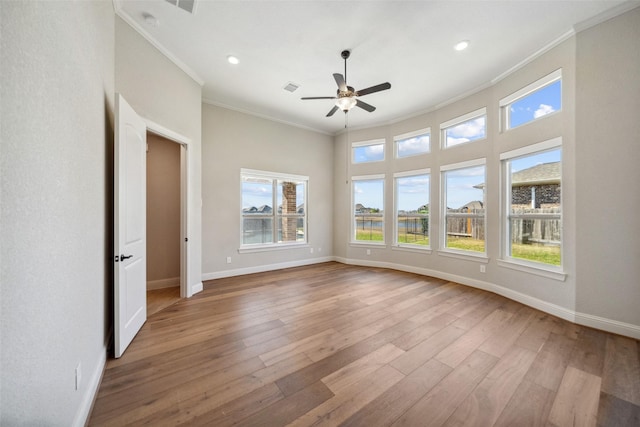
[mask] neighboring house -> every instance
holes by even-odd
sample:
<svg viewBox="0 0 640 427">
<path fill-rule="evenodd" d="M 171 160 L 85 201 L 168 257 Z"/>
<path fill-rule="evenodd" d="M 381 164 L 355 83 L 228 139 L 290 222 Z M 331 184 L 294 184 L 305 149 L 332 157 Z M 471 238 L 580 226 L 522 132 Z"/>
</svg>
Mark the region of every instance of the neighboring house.
<svg viewBox="0 0 640 427">
<path fill-rule="evenodd" d="M 533 209 L 559 207 L 561 198 L 561 166 L 560 162 L 551 162 L 537 165 L 514 173 L 512 175 L 512 208 L 525 208 L 529 207 Z"/>
</svg>

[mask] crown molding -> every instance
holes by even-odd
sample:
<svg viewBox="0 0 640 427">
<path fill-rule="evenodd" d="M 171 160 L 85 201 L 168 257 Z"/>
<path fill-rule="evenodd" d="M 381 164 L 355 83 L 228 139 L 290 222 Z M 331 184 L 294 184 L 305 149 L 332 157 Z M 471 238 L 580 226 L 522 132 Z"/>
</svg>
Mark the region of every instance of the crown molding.
<svg viewBox="0 0 640 427">
<path fill-rule="evenodd" d="M 113 0 L 115 14 L 122 19 L 168 59 L 173 63 L 192 79 L 202 87 L 204 84 L 204 80 L 193 70 L 178 58 L 168 49 L 159 42 L 150 34 L 123 9 L 122 4 L 122 0 Z"/>
</svg>

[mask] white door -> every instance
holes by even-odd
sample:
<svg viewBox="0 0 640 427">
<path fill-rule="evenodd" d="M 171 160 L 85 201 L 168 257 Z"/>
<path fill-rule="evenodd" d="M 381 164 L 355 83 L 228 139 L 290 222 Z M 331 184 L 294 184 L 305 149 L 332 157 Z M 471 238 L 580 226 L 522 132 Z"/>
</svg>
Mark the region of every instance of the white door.
<svg viewBox="0 0 640 427">
<path fill-rule="evenodd" d="M 116 122 L 114 164 L 114 248 L 115 252 L 114 265 L 115 288 L 114 293 L 114 323 L 115 357 L 120 358 L 146 320 L 146 124 L 128 104 L 120 94 L 116 94 L 116 109 L 115 118 Z"/>
</svg>

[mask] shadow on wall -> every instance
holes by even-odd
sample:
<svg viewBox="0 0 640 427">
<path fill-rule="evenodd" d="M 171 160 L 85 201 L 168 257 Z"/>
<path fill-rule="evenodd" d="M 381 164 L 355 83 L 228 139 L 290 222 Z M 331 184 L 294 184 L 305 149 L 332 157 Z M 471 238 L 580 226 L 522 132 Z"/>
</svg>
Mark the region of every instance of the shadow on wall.
<svg viewBox="0 0 640 427">
<path fill-rule="evenodd" d="M 115 135 L 114 131 L 115 127 L 113 106 L 109 104 L 109 97 L 105 94 L 104 110 L 105 122 L 105 159 L 106 163 L 105 172 L 105 222 L 104 238 L 106 259 L 105 260 L 104 294 L 105 308 L 105 320 L 104 341 L 107 347 L 109 356 L 112 356 L 113 344 L 113 321 L 114 299 L 114 275 L 113 271 L 114 241 L 114 141 Z"/>
</svg>

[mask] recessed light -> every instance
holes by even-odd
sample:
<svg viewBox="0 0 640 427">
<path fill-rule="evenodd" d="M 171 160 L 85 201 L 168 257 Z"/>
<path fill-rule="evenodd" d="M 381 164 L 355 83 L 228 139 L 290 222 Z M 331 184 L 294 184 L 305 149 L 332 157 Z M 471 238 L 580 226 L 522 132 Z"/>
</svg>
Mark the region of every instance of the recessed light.
<svg viewBox="0 0 640 427">
<path fill-rule="evenodd" d="M 235 65 L 239 64 L 239 60 L 236 56 L 231 55 L 227 56 L 228 63 Z"/>
<path fill-rule="evenodd" d="M 461 51 L 466 49 L 469 45 L 470 42 L 467 40 L 463 40 L 454 45 L 454 49 L 457 51 Z"/>
</svg>

